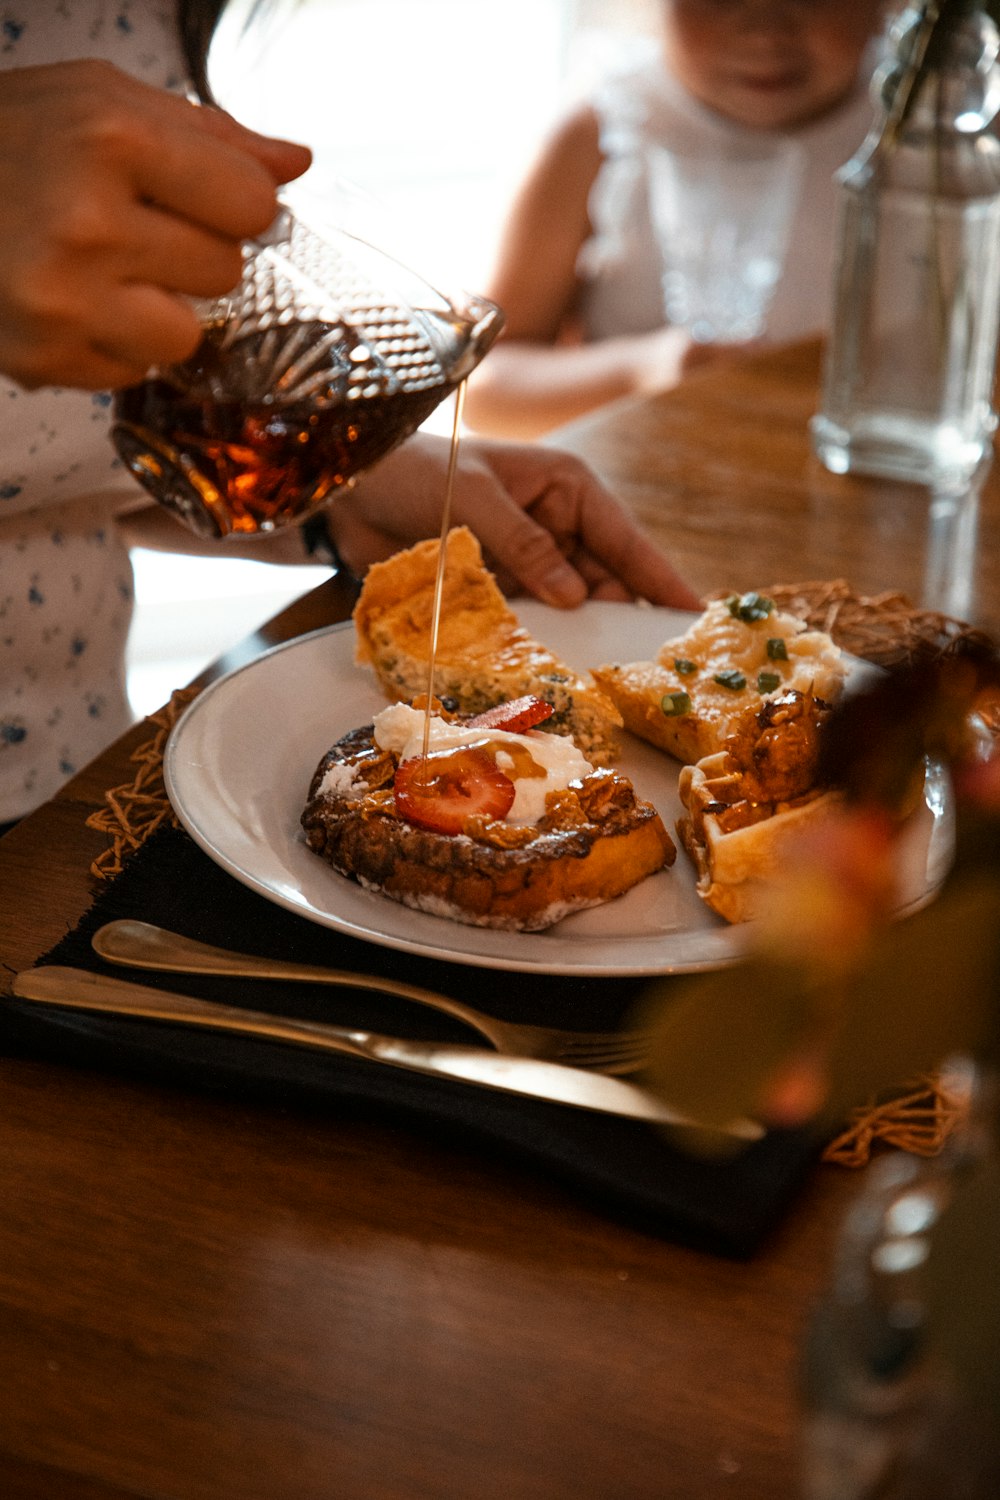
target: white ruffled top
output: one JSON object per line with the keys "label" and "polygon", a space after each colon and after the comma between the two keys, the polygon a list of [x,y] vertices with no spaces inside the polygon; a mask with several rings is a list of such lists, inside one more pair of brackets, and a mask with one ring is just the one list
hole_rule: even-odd
{"label": "white ruffled top", "polygon": [[[648,207],[646,154],[652,144],[708,158],[754,138],[773,139],[773,133],[747,130],[716,114],[691,97],[665,70],[655,43],[630,51],[628,61],[592,90],[590,99],[599,116],[605,162],[592,191],[590,208],[594,234],[580,256],[582,287],[581,313],[587,338],[651,331],[664,323],[660,254]],[[799,148],[801,169],[785,267],[768,312],[765,336],[776,342],[815,334],[827,326],[831,301],[836,213],[835,172],[856,152],[871,125],[874,110],[867,90],[871,68],[863,68],[854,94],[834,111],[786,136]]]}

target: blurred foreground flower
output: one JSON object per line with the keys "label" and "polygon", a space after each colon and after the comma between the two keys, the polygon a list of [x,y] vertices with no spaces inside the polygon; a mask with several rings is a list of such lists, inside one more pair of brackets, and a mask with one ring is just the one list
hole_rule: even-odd
{"label": "blurred foreground flower", "polygon": [[[892,670],[844,700],[832,717],[821,770],[847,794],[844,814],[799,847],[763,918],[753,926],[745,962],[678,987],[652,986],[643,1019],[657,1031],[647,1082],[707,1127],[754,1112],[773,1126],[812,1126],[820,1142],[868,1100],[897,1096],[906,1082],[964,1054],[989,1101],[970,1129],[956,1133],[940,1161],[924,1169],[902,1154],[877,1164],[845,1229],[838,1273],[813,1325],[808,1358],[807,1500],[983,1500],[1000,1486],[1000,1191],[995,1114],[1000,1065],[1000,745],[984,753],[983,726],[995,709],[1000,681],[1000,657],[994,645],[964,641],[932,662]],[[954,860],[939,893],[913,915],[892,920],[898,815],[926,758],[942,759],[952,770],[956,819]]]}
{"label": "blurred foreground flower", "polygon": [[[657,1034],[647,1080],[708,1127],[749,1111],[781,1126],[813,1120],[820,1134],[845,1119],[852,1108],[937,1066],[955,1051],[1000,1064],[1000,747],[986,754],[979,708],[1000,686],[1000,658],[994,645],[979,639],[959,642],[934,661],[894,668],[847,695],[829,720],[820,778],[843,789],[847,801],[842,815],[802,843],[772,893],[766,913],[747,935],[747,956],[740,965],[678,985],[653,984],[645,997],[643,1021]],[[951,767],[956,801],[956,845],[953,863],[938,897],[907,918],[891,921],[900,817],[928,757]]]}

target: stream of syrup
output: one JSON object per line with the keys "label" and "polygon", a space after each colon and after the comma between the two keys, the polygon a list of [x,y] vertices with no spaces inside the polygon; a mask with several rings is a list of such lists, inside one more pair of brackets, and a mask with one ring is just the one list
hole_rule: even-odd
{"label": "stream of syrup", "polygon": [[461,422],[464,405],[466,383],[463,379],[456,389],[450,454],[446,480],[432,610],[422,750],[422,758],[425,762],[428,757],[435,678],[435,671],[446,565],[447,538],[450,527],[453,493],[459,448]]}

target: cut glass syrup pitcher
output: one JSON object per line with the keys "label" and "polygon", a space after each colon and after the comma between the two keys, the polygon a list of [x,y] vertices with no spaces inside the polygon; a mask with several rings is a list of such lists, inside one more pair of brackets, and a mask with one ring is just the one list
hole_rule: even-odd
{"label": "cut glass syrup pitcher", "polygon": [[245,247],[242,281],[228,296],[197,304],[205,331],[197,351],[185,362],[158,370],[116,395],[112,438],[119,454],[139,483],[201,536],[262,534],[301,521],[414,432],[477,365],[497,337],[504,319],[498,307],[474,294],[448,299],[393,258],[343,230],[312,228],[285,203],[268,232]]}

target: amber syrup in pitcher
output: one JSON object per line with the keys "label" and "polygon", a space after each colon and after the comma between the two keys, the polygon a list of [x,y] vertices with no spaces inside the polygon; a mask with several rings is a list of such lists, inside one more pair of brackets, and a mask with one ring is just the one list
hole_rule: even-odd
{"label": "amber syrup in pitcher", "polygon": [[[421,382],[335,400],[314,378],[308,395],[283,402],[279,393],[265,400],[212,394],[223,383],[213,377],[223,358],[220,330],[209,328],[186,369],[196,375],[194,392],[164,378],[150,378],[121,392],[116,399],[113,439],[121,457],[143,485],[198,532],[205,536],[250,535],[267,532],[310,514],[340,488],[414,432],[454,386],[452,381]],[[297,347],[328,349],[340,331],[318,322],[283,328],[283,338]],[[240,359],[250,371],[268,359],[272,330],[249,334],[239,342]],[[231,347],[224,352],[230,372],[234,353]]]}

